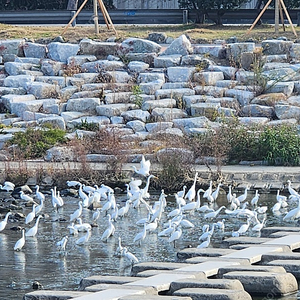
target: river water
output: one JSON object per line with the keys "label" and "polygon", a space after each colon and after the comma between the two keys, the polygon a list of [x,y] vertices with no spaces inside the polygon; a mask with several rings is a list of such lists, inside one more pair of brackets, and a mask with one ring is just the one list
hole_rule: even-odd
{"label": "river water", "polygon": [[[176,261],[176,252],[187,247],[196,247],[199,243],[202,225],[207,222],[201,213],[197,212],[191,214],[186,218],[196,226],[191,229],[183,229],[183,233],[175,248],[173,243],[169,243],[167,238],[158,237],[156,233],[163,229],[163,225],[167,220],[166,214],[177,207],[173,196],[167,198],[167,206],[157,229],[154,234],[148,234],[141,246],[133,242],[134,236],[143,229],[136,225],[136,221],[147,216],[147,211],[144,205],[136,209],[130,208],[128,215],[122,219],[118,219],[114,224],[116,229],[115,234],[105,242],[101,241],[101,235],[107,227],[107,218],[102,212],[97,222],[98,227],[93,227],[91,237],[84,247],[75,244],[78,237],[70,236],[68,228],[70,215],[78,206],[78,197],[63,197],[65,204],[58,212],[53,209],[50,196],[48,195],[45,202],[45,206],[42,212],[46,217],[40,220],[38,232],[35,237],[28,237],[22,250],[18,252],[13,250],[15,242],[21,237],[20,231],[11,230],[13,226],[21,225],[28,229],[32,226],[24,225],[24,222],[16,223],[9,222],[4,231],[0,232],[0,299],[13,300],[22,299],[24,294],[33,291],[32,284],[36,280],[46,289],[69,290],[76,290],[82,278],[94,275],[130,275],[131,268],[127,261],[122,257],[115,255],[119,235],[122,239],[122,245],[127,247],[141,262],[152,261]],[[223,237],[228,237],[246,220],[233,218],[225,214],[223,210],[215,221],[225,219],[225,231],[216,230],[212,239],[212,246],[220,247]],[[281,215],[274,216],[269,208],[267,215],[266,226],[294,226],[294,223],[284,223],[282,219],[284,215],[284,210]],[[275,194],[262,194],[259,201],[259,205],[266,205],[270,208],[276,201]],[[59,253],[56,244],[64,235],[69,235],[69,240],[67,244],[65,253]],[[92,223],[92,211],[88,209],[83,209],[82,220],[88,223]],[[220,195],[215,206],[228,205],[225,195]],[[120,207],[124,206],[126,198],[125,194],[116,197]],[[152,205],[158,199],[159,195],[153,195],[148,202]],[[282,299],[297,300],[297,294]],[[24,208],[22,212],[26,214],[30,212],[31,208]],[[247,234],[257,236],[257,234],[249,230]],[[253,194],[249,194],[247,200],[252,200]]]}

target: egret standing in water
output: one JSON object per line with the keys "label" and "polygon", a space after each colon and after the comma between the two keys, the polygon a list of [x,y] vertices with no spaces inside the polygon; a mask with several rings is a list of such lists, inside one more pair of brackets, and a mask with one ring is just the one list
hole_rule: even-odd
{"label": "egret standing in water", "polygon": [[8,218],[11,214],[12,215],[11,211],[10,213],[9,211],[5,216],[5,217],[0,223],[0,232],[4,230],[7,224]]}
{"label": "egret standing in water", "polygon": [[36,220],[35,225],[26,232],[25,236],[28,237],[33,237],[37,234],[39,221],[42,217],[40,214]]}
{"label": "egret standing in water", "polygon": [[33,204],[32,211],[27,215],[25,220],[25,224],[29,224],[35,217],[35,210],[36,204]]}
{"label": "egret standing in water", "polygon": [[19,251],[24,247],[25,243],[25,228],[22,228],[22,237],[15,243],[14,248],[15,251]]}
{"label": "egret standing in water", "polygon": [[194,180],[192,185],[188,191],[185,195],[184,198],[188,200],[189,201],[193,201],[195,199],[196,195],[196,185],[198,174],[198,172],[196,172],[195,175]]}
{"label": "egret standing in water", "polygon": [[67,241],[68,243],[68,236],[66,236],[61,239],[63,240],[58,241],[56,244],[57,247],[59,251],[63,252],[64,250],[65,252]]}
{"label": "egret standing in water", "polygon": [[130,263],[132,266],[134,263],[138,263],[139,262],[136,256],[130,252],[128,251],[126,247],[125,246],[122,250],[121,255],[125,257]]}

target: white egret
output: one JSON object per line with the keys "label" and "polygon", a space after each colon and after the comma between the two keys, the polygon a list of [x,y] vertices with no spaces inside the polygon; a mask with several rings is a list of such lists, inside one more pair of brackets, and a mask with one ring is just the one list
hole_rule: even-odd
{"label": "white egret", "polygon": [[85,223],[81,221],[83,220],[79,217],[78,219],[77,217],[77,220],[79,224],[75,224],[74,227],[78,232],[83,232],[81,231],[87,232],[85,231],[91,230],[91,225],[89,223]]}
{"label": "white egret", "polygon": [[221,206],[220,208],[215,211],[209,212],[204,215],[204,219],[212,219],[217,217],[217,216],[224,207],[225,209],[225,206]]}
{"label": "white egret", "polygon": [[60,199],[57,196],[56,192],[56,188],[55,186],[52,190],[51,188],[51,196],[52,204],[53,208],[58,209],[60,206],[61,208],[62,203]]}
{"label": "white egret", "polygon": [[92,192],[93,194],[96,190],[96,188],[91,186],[88,186],[84,184],[82,184],[82,190],[86,193]]}
{"label": "white egret", "polygon": [[206,189],[203,195],[203,198],[207,198],[209,194],[210,196],[212,193],[212,185],[213,183],[211,179],[209,186],[207,190]]}
{"label": "white egret", "polygon": [[135,255],[128,251],[129,250],[125,247],[124,247],[121,252],[121,255],[125,257],[130,263],[132,266],[134,263],[138,263],[139,261]]}
{"label": "white egret", "polygon": [[144,188],[140,190],[142,190],[142,197],[145,198],[150,198],[150,195],[148,191],[149,189],[150,184],[150,180],[153,178],[157,179],[157,177],[153,175],[149,175],[147,178],[146,184]]}
{"label": "white egret", "polygon": [[252,206],[256,206],[258,202],[260,195],[259,193],[258,195],[258,190],[256,190],[255,195],[251,200],[251,202],[250,202]]}
{"label": "white egret", "polygon": [[182,190],[177,192],[176,195],[180,198],[184,198],[186,189],[187,188],[186,185],[184,185]]}
{"label": "white egret", "polygon": [[184,206],[182,207],[181,208],[183,212],[189,212],[199,209],[201,204],[200,199],[200,192],[204,192],[204,190],[203,189],[199,189],[197,192],[197,200],[196,202],[192,202],[188,203]]}
{"label": "white egret", "polygon": [[221,229],[219,230],[224,231],[225,227],[225,219],[221,219],[223,220],[217,222],[215,226],[217,227],[215,228]]}
{"label": "white egret", "polygon": [[236,231],[240,234],[239,235],[245,234],[249,228],[250,224],[250,222],[249,218],[248,218],[246,223],[241,225],[239,229]]}
{"label": "white egret", "polygon": [[175,209],[168,213],[167,216],[168,218],[172,218],[180,214],[181,212],[181,203],[180,205],[179,203],[178,208]]}
{"label": "white egret", "polygon": [[115,252],[115,255],[121,255],[123,248],[124,248],[121,243],[121,238],[119,235],[118,240],[118,246]]}
{"label": "white egret", "polygon": [[278,201],[282,200],[280,201],[287,201],[287,197],[283,195],[280,195],[280,191],[278,188],[276,196],[276,200]]}
{"label": "white egret", "polygon": [[37,234],[40,217],[41,219],[42,217],[43,216],[39,215],[36,220],[35,225],[26,232],[25,235],[27,237],[33,237]]}
{"label": "white egret", "polygon": [[217,200],[220,190],[220,188],[222,185],[223,184],[219,183],[215,191],[212,192],[211,195],[215,202]]}
{"label": "white egret", "polygon": [[32,211],[26,216],[25,220],[25,224],[29,224],[35,217],[35,207],[38,205],[34,204],[33,203]]}
{"label": "white egret", "polygon": [[117,206],[112,210],[111,215],[111,220],[115,222],[116,222],[119,215],[118,211],[119,211]]}
{"label": "white egret", "polygon": [[20,198],[25,201],[34,201],[32,197],[26,194],[22,191],[20,191]]}
{"label": "white egret", "polygon": [[87,243],[90,238],[91,234],[91,229],[87,230],[86,234],[81,237],[77,239],[75,243],[80,246],[81,245],[85,245],[83,244]]}
{"label": "white egret", "polygon": [[82,201],[79,201],[78,204],[79,208],[73,212],[70,216],[70,222],[72,222],[81,216],[82,212]]}
{"label": "white egret", "polygon": [[300,217],[300,195],[298,198],[298,206],[295,208],[291,210],[284,216],[283,221],[291,221],[296,219]]}
{"label": "white egret", "polygon": [[125,206],[121,207],[119,210],[119,217],[122,218],[126,215],[128,214],[131,203],[130,199],[129,201],[128,199],[125,204]]}
{"label": "white egret", "polygon": [[0,222],[0,232],[4,230],[6,226],[8,221],[8,217],[13,214],[11,212],[7,212],[4,219]]}
{"label": "white egret", "polygon": [[185,195],[185,197],[183,197],[189,201],[193,201],[195,199],[196,195],[196,185],[198,174],[198,172],[196,172],[195,175],[194,180],[192,185],[188,191]]}
{"label": "white egret", "polygon": [[201,206],[196,210],[203,213],[207,212],[211,212],[214,211],[211,207],[210,208],[208,204],[205,204]]}
{"label": "white egret", "polygon": [[281,201],[280,200],[276,202],[271,209],[273,213],[273,214],[278,212],[281,208]]}
{"label": "white egret", "polygon": [[14,248],[15,251],[19,251],[24,247],[25,243],[25,228],[22,228],[21,233],[22,231],[22,237],[15,243]]}
{"label": "white egret", "polygon": [[228,189],[229,187],[228,192],[226,197],[227,197],[228,204],[229,203],[231,203],[232,197],[233,196],[232,193],[232,187],[230,184],[229,186]]}
{"label": "white egret", "polygon": [[211,229],[206,231],[207,232],[203,232],[201,236],[199,238],[200,241],[204,241],[208,238],[209,234],[211,236],[213,235],[216,224],[214,223],[213,222],[212,227]]}
{"label": "white egret", "polygon": [[1,185],[0,184],[0,189],[5,190],[8,192],[13,191],[15,187],[15,184],[9,181],[5,181],[3,186]]}
{"label": "white egret", "polygon": [[153,222],[147,224],[146,226],[146,230],[148,233],[152,233],[157,229],[158,223],[158,218],[155,218]]}
{"label": "white egret", "polygon": [[258,214],[262,214],[266,213],[266,212],[268,208],[267,206],[260,206],[262,207],[257,207],[256,210]]}
{"label": "white egret", "polygon": [[294,189],[291,187],[291,181],[289,180],[287,180],[288,185],[287,187],[290,194],[292,196],[300,197],[299,193]]}
{"label": "white egret", "polygon": [[266,215],[261,222],[258,221],[256,225],[253,226],[251,230],[255,232],[260,232],[264,226],[266,219]]}
{"label": "white egret", "polygon": [[243,202],[247,199],[249,187],[247,185],[244,190],[244,193],[237,197],[237,199],[239,202]]}
{"label": "white egret", "polygon": [[68,187],[76,187],[81,185],[82,184],[78,181],[72,180],[74,181],[68,181],[66,182]]}
{"label": "white egret", "polygon": [[140,169],[138,169],[134,166],[131,167],[133,168],[135,173],[142,175],[146,177],[150,175],[150,168],[151,164],[150,160],[146,160],[143,154],[142,156],[142,160],[140,162]]}
{"label": "white egret", "polygon": [[194,228],[195,226],[193,223],[188,220],[183,218],[180,222],[179,224],[182,228],[187,229]]}
{"label": "white egret", "polygon": [[87,194],[83,191],[82,187],[84,186],[82,185],[80,185],[78,193],[79,193],[79,197],[81,198],[82,202],[82,206],[84,207],[88,207],[89,198]]}
{"label": "white egret", "polygon": [[35,207],[35,214],[38,215],[42,210],[44,206],[44,201],[41,197],[40,202],[40,204]]}
{"label": "white egret", "polygon": [[159,237],[164,237],[168,236],[168,237],[174,232],[175,228],[175,227],[171,220],[169,220],[168,223],[168,227],[163,230],[160,232],[158,234]]}
{"label": "white egret", "polygon": [[198,250],[200,248],[205,248],[209,247],[211,238],[211,235],[208,235],[206,240],[201,243],[201,244],[197,246]]}
{"label": "white egret", "polygon": [[97,224],[96,223],[100,216],[100,208],[97,208],[94,212],[92,217],[93,221],[93,224]]}
{"label": "white egret", "polygon": [[179,197],[177,193],[174,194],[177,205],[181,204],[179,205],[183,206],[186,205],[186,202],[183,197]]}
{"label": "white egret", "polygon": [[70,236],[71,235],[75,235],[73,236],[78,235],[78,230],[74,227],[74,223],[73,222],[70,226],[69,224],[67,228],[69,229]]}
{"label": "white egret", "polygon": [[182,235],[182,231],[181,226],[178,226],[176,230],[172,233],[168,240],[169,243],[173,243],[172,242],[174,243],[174,249],[175,247],[175,242],[180,239],[181,235]]}
{"label": "white egret", "polygon": [[58,250],[63,252],[64,251],[66,250],[66,245],[68,241],[68,236],[64,236],[60,241],[56,242],[56,245]]}
{"label": "white egret", "polygon": [[108,226],[107,228],[103,233],[101,237],[101,240],[107,242],[109,237],[113,235],[115,231],[115,228],[111,220],[111,216],[112,215],[108,214]]}
{"label": "white egret", "polygon": [[147,231],[146,229],[147,223],[144,223],[144,226],[143,231],[140,232],[136,234],[136,236],[134,238],[133,242],[138,242],[140,246],[142,242],[146,237]]}

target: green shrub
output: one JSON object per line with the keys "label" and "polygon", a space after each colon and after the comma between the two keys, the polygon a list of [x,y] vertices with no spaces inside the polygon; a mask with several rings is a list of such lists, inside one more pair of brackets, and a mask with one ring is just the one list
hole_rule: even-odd
{"label": "green shrub", "polygon": [[39,158],[43,157],[48,149],[52,147],[57,143],[63,143],[65,140],[65,131],[58,129],[43,127],[45,128],[35,130],[35,129],[30,127],[24,132],[19,132],[15,133],[13,138],[9,142],[8,140],[7,146],[14,146],[12,147],[8,147],[12,153],[14,157],[18,158],[31,159]]}
{"label": "green shrub", "polygon": [[262,157],[271,165],[299,165],[300,145],[300,138],[296,126],[286,125],[282,125],[280,126],[268,126],[260,133],[259,140],[259,145],[261,152]]}
{"label": "green shrub", "polygon": [[81,124],[75,126],[76,129],[84,130],[89,131],[95,131],[99,130],[99,125],[97,123],[89,122],[88,122],[86,118],[85,120],[81,120]]}

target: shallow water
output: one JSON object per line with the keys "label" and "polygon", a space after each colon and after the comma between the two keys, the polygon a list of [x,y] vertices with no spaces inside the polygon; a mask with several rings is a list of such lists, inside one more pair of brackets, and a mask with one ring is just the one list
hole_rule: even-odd
{"label": "shallow water", "polygon": [[[115,255],[119,236],[122,236],[122,245],[127,246],[128,250],[135,254],[140,262],[153,261],[176,261],[176,251],[190,246],[196,247],[199,243],[202,225],[208,222],[203,219],[203,215],[198,212],[189,215],[188,219],[196,226],[192,229],[183,229],[183,235],[174,248],[173,244],[168,243],[167,238],[158,237],[156,233],[163,229],[163,224],[167,221],[166,214],[177,206],[173,198],[168,199],[168,205],[155,233],[148,235],[142,245],[133,244],[133,237],[143,229],[135,224],[138,219],[146,217],[147,213],[145,206],[135,209],[131,208],[127,217],[118,220],[115,224],[116,231],[114,236],[106,242],[101,241],[101,236],[107,226],[107,217],[102,213],[97,222],[99,226],[92,228],[91,238],[85,246],[78,246],[74,243],[78,237],[69,236],[66,252],[62,254],[57,251],[56,244],[63,236],[68,235],[69,216],[78,206],[78,198],[64,197],[65,206],[57,212],[53,210],[50,196],[46,196],[46,201],[43,213],[49,216],[40,220],[39,229],[36,237],[26,238],[26,244],[20,252],[13,251],[14,244],[22,236],[19,231],[10,230],[11,227],[18,225],[24,226],[24,223],[13,223],[9,222],[4,231],[0,232],[0,299],[22,299],[23,295],[33,290],[32,283],[37,280],[45,289],[70,290],[76,290],[82,278],[93,275],[130,275],[131,268],[125,259]],[[230,236],[232,231],[238,229],[240,224],[245,223],[245,219],[236,219],[226,215],[223,210],[216,220],[225,219],[225,232],[215,231],[211,244],[219,248],[224,237]],[[286,224],[281,220],[284,215],[273,216],[268,209],[266,226],[294,226],[293,222]],[[259,205],[266,205],[270,207],[276,202],[275,194],[262,194],[259,201]],[[92,211],[84,208],[82,216],[84,222],[92,223]],[[226,205],[226,199],[224,195],[219,197],[216,206]],[[124,206],[125,196],[116,197],[120,207]],[[158,200],[159,195],[151,197],[150,204]],[[291,300],[297,299],[296,294],[288,298],[281,298]],[[24,209],[23,213],[27,214],[32,209]],[[255,236],[258,235],[250,231],[246,234]],[[252,198],[254,194],[249,194],[248,201]],[[25,225],[27,229],[32,226]]]}

